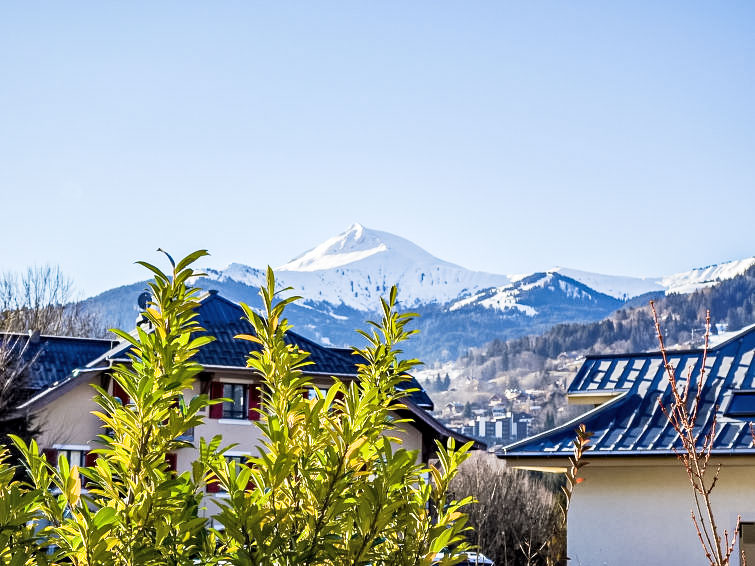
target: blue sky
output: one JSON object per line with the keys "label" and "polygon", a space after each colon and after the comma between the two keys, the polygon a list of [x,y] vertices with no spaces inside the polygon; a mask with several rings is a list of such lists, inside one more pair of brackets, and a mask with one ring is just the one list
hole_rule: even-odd
{"label": "blue sky", "polygon": [[474,269],[507,273],[561,266],[633,276],[661,274],[755,254],[752,221],[755,187],[755,6],[752,2],[393,2],[47,2],[4,3],[0,9],[0,170],[5,243],[0,250],[0,271],[43,262],[59,263],[86,295],[142,278],[134,259],[154,259],[158,245],[178,253],[209,247],[215,267],[237,261],[257,266],[281,264],[355,222],[402,235],[442,258]]}

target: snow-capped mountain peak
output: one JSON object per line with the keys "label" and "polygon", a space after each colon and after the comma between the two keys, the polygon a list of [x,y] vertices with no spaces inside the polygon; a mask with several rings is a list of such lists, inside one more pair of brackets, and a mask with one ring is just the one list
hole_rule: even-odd
{"label": "snow-capped mountain peak", "polygon": [[431,262],[442,264],[448,264],[433,256],[415,244],[401,237],[385,232],[366,228],[360,224],[356,223],[340,234],[326,240],[314,248],[276,269],[281,272],[286,271],[308,272],[332,269],[360,262],[378,254],[386,254],[380,260],[391,263],[398,261],[404,263],[420,263]]}
{"label": "snow-capped mountain peak", "polygon": [[[379,308],[379,298],[386,296],[391,286],[398,285],[400,303],[410,306],[420,304],[449,302],[464,294],[508,283],[508,276],[472,271],[438,258],[408,240],[390,233],[370,229],[358,224],[354,224],[342,233],[325,241],[275,270],[282,286],[291,286],[308,301],[343,305],[362,311],[373,311]],[[261,271],[238,264],[232,264],[226,270],[218,271],[208,270],[209,277],[216,279],[233,279],[252,286],[264,279]]]}

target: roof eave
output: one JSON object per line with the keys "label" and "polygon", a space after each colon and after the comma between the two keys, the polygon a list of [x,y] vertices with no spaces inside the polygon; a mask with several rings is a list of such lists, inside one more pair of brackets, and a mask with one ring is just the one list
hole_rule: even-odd
{"label": "roof eave", "polygon": [[542,439],[568,431],[574,430],[578,426],[587,420],[599,413],[616,405],[626,397],[629,391],[625,391],[609,401],[557,427],[503,447],[495,454],[500,458],[505,459],[511,455],[513,450],[517,450],[520,447]]}

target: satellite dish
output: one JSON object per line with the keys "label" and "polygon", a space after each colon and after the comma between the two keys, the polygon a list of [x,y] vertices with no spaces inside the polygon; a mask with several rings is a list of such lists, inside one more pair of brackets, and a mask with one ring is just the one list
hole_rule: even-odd
{"label": "satellite dish", "polygon": [[151,298],[151,294],[145,291],[140,294],[137,301],[139,307],[142,311],[146,309]]}

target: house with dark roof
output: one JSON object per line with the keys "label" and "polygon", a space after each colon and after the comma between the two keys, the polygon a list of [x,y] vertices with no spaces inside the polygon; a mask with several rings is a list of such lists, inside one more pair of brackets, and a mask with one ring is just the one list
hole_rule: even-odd
{"label": "house with dark roof", "polygon": [[[27,354],[36,356],[31,367],[30,392],[17,409],[17,413],[31,413],[37,417],[42,429],[38,444],[52,461],[64,453],[72,464],[91,465],[90,451],[97,447],[97,436],[103,433],[99,419],[91,413],[95,408],[92,385],[96,384],[128,404],[129,400],[125,393],[110,377],[114,364],[130,362],[127,356],[130,345],[126,342],[41,336]],[[194,430],[190,440],[197,440],[193,447],[168,455],[168,460],[177,471],[188,470],[198,455],[198,439],[222,435],[225,443],[238,445],[225,456],[235,458],[251,454],[261,442],[260,433],[254,422],[260,418],[258,411],[262,376],[246,366],[246,359],[254,343],[235,339],[236,335],[254,333],[240,306],[211,290],[202,296],[197,312],[199,324],[216,340],[202,347],[195,358],[203,367],[191,391],[186,391],[187,402],[192,395],[206,394],[213,398],[226,398],[234,400],[207,408],[203,424]],[[418,451],[418,458],[427,461],[433,455],[435,438],[444,442],[451,436],[464,443],[468,439],[447,428],[430,415],[433,403],[417,381],[413,379],[404,385],[410,391],[399,416],[412,420],[402,424],[396,436],[401,437],[405,448]],[[333,376],[347,381],[358,379],[356,365],[360,360],[348,350],[322,346],[294,332],[288,332],[287,340],[310,354],[311,365],[305,369],[316,387],[330,387]]]}
{"label": "house with dark roof", "polygon": [[[689,514],[695,503],[686,473],[675,455],[682,443],[658,404],[669,405],[671,392],[660,352],[587,357],[568,389],[568,402],[589,406],[585,414],[563,425],[502,448],[497,454],[513,467],[550,472],[564,472],[573,448],[574,430],[582,422],[593,435],[585,460],[590,464],[579,473],[585,480],[576,487],[568,517],[568,555],[574,565],[707,564]],[[697,425],[706,433],[716,421],[712,453],[712,462],[722,468],[712,497],[719,526],[733,532],[738,516],[743,521],[732,564],[737,564],[742,551],[755,563],[755,450],[750,425],[755,419],[755,329],[751,328],[708,350]],[[678,377],[692,375],[691,388],[695,390],[704,358],[702,349],[667,352]]]}

